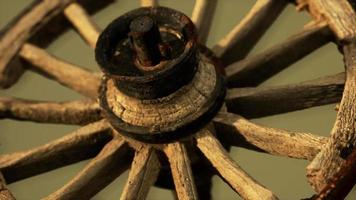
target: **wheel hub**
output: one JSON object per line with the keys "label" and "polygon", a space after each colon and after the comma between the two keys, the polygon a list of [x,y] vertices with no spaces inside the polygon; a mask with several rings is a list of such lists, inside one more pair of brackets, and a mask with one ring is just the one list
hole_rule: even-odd
{"label": "wheel hub", "polygon": [[155,8],[142,8],[131,11],[113,21],[102,33],[99,38],[96,49],[96,59],[105,75],[103,79],[100,95],[100,103],[113,127],[120,133],[137,140],[150,143],[161,143],[176,140],[194,133],[207,124],[220,108],[223,102],[225,92],[223,78],[212,59],[201,51],[197,42],[197,35],[194,25],[188,17],[177,11],[163,7]]}

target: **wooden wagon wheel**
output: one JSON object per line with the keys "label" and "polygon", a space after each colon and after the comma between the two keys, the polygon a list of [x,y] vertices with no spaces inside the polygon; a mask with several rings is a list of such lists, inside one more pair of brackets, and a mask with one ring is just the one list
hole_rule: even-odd
{"label": "wooden wagon wheel", "polygon": [[[307,169],[308,179],[316,192],[315,199],[343,199],[355,184],[356,158],[356,41],[356,18],[354,1],[340,0],[257,0],[255,5],[247,15],[232,31],[210,50],[203,46],[206,40],[216,1],[197,0],[192,16],[195,28],[187,17],[176,11],[158,6],[157,1],[141,0],[143,8],[133,11],[114,21],[98,38],[101,32],[90,18],[90,14],[110,4],[112,0],[37,0],[1,32],[0,45],[0,83],[3,88],[11,87],[25,70],[32,70],[56,81],[88,97],[86,101],[59,102],[43,102],[5,97],[0,97],[0,118],[26,120],[43,123],[79,124],[84,126],[60,139],[34,149],[0,156],[0,199],[15,199],[4,185],[86,159],[94,157],[88,165],[69,182],[45,199],[89,199],[131,166],[128,180],[121,199],[144,199],[150,187],[155,184],[166,187],[174,185],[179,199],[208,199],[210,195],[210,179],[213,174],[219,174],[243,199],[278,199],[274,194],[247,174],[228,155],[229,146],[239,146],[276,155],[312,160]],[[335,42],[344,56],[346,73],[336,75],[292,85],[263,88],[255,87],[265,80],[328,42]],[[272,115],[341,101],[336,121],[329,138],[265,127],[250,122],[248,118]],[[70,26],[67,21],[71,22],[78,32],[91,47],[96,47],[96,57],[105,74],[96,74],[52,56],[43,49]],[[298,33],[280,44],[260,54],[245,58],[249,52],[288,3],[293,3],[301,10],[306,9],[315,19]],[[227,81],[224,87],[223,75]]]}

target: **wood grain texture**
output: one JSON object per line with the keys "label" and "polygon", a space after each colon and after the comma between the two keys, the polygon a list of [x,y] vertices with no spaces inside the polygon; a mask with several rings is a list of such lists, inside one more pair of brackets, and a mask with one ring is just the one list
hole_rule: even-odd
{"label": "wood grain texture", "polygon": [[346,68],[346,81],[343,96],[339,108],[336,121],[331,132],[331,138],[327,144],[323,147],[321,151],[307,167],[307,172],[309,180],[313,187],[318,192],[328,184],[333,176],[338,170],[337,170],[346,160],[356,146],[356,73],[356,44],[354,43],[343,46],[344,57]]}
{"label": "wood grain texture", "polygon": [[20,99],[16,98],[6,97],[0,97],[0,119],[11,119],[29,121],[44,123],[76,124],[81,125],[96,121],[104,117],[100,107],[97,102],[90,100],[83,100],[64,102],[53,102],[37,101]]}
{"label": "wood grain texture", "polygon": [[63,10],[72,0],[42,0],[32,4],[30,6],[17,20],[12,27],[8,28],[6,32],[2,36],[0,39],[0,86],[4,88],[10,87],[19,77],[22,73],[23,69],[20,65],[8,65],[16,55],[24,43],[45,24],[51,19]]}
{"label": "wood grain texture", "polygon": [[128,179],[125,186],[120,198],[122,200],[145,200],[149,191],[150,187],[154,185],[160,170],[160,163],[158,159],[157,155],[154,149],[148,145],[143,145],[140,149],[136,150],[136,153],[132,163]]}
{"label": "wood grain texture", "polygon": [[4,178],[3,177],[1,171],[0,173],[0,200],[15,200],[14,196],[11,193],[7,188],[5,182]]}
{"label": "wood grain texture", "polygon": [[58,82],[63,85],[88,97],[96,99],[98,97],[98,93],[101,81],[100,74],[94,73],[74,65],[55,57],[56,56],[51,55],[44,50],[33,45],[26,43],[20,51],[20,56],[27,61],[30,65],[30,69],[43,75]]}
{"label": "wood grain texture", "polygon": [[260,87],[234,88],[227,91],[226,104],[229,111],[243,116],[247,118],[255,118],[284,113],[317,106],[339,102],[341,99],[344,87],[345,79],[345,73],[342,73],[334,75],[320,78],[313,80],[300,83],[280,86]]}
{"label": "wood grain texture", "polygon": [[158,5],[158,0],[140,0],[140,3],[142,7],[157,7]]}
{"label": "wood grain texture", "polygon": [[179,200],[189,200],[198,199],[195,183],[190,164],[190,160],[188,155],[187,150],[183,143],[175,142],[176,143],[171,143],[167,145],[167,146],[164,150],[168,158],[175,186],[177,194]]}
{"label": "wood grain texture", "polygon": [[58,200],[65,200],[69,199],[84,200],[90,199],[92,197],[101,190],[114,180],[121,174],[128,169],[131,161],[131,154],[129,146],[125,142],[124,140],[119,137],[115,137],[112,141],[105,145],[99,154],[80,172],[69,182],[61,188],[44,199],[49,200],[55,199]]}
{"label": "wood grain texture", "polygon": [[217,133],[230,144],[235,146],[239,146],[268,153],[275,155],[292,157],[293,158],[312,160],[319,151],[323,145],[327,142],[326,138],[307,133],[296,132],[262,126],[249,121],[241,116],[230,113],[219,113],[213,120]]}
{"label": "wood grain texture", "polygon": [[225,64],[231,64],[231,63],[242,59],[248,54],[263,35],[267,30],[273,23],[286,6],[288,2],[284,0],[257,0],[255,4],[246,16],[224,37],[214,46],[212,50],[216,55],[222,59]]}
{"label": "wood grain texture", "polygon": [[313,197],[313,200],[325,200],[342,199],[346,199],[348,195],[353,188],[356,183],[356,149],[354,149],[352,153],[346,160],[339,168],[338,170],[330,180],[330,183],[325,186],[321,191],[321,192]]}
{"label": "wood grain texture", "polygon": [[43,145],[30,150],[17,152],[3,155],[0,155],[0,171],[2,171],[7,182],[10,183],[29,177],[55,169],[64,166],[95,156],[106,143],[112,138],[110,126],[105,120],[102,120],[83,127],[63,137]]}
{"label": "wood grain texture", "polygon": [[302,31],[288,38],[283,42],[272,47],[259,54],[252,56],[240,61],[227,66],[226,71],[229,87],[247,87],[256,86],[284,69],[315,50],[332,40],[332,35],[329,29],[325,23],[319,23],[314,25],[305,27]]}
{"label": "wood grain texture", "polygon": [[77,3],[71,3],[64,11],[64,13],[67,18],[72,24],[78,32],[88,44],[90,47],[95,48],[96,44],[96,42],[99,36],[101,31],[97,24],[93,21],[89,15],[83,7]]}
{"label": "wood grain texture", "polygon": [[155,99],[150,99],[144,100],[135,98],[125,94],[116,87],[115,83],[112,79],[107,82],[107,89],[106,94],[108,101],[108,103],[113,112],[125,122],[134,125],[146,127],[152,127],[152,129],[161,130],[167,127],[176,127],[179,123],[176,121],[183,122],[191,117],[196,115],[197,110],[205,109],[204,108],[214,95],[215,88],[218,81],[217,78],[214,65],[206,62],[201,62],[194,77],[189,84],[185,85],[170,95]]}
{"label": "wood grain texture", "polygon": [[318,21],[326,21],[337,37],[339,41],[347,42],[351,42],[356,40],[356,14],[351,5],[347,0],[297,0],[301,8],[307,8],[313,17]]}
{"label": "wood grain texture", "polygon": [[208,129],[203,129],[196,138],[197,142],[197,146],[216,169],[227,183],[244,199],[249,200],[254,200],[259,199],[263,200],[278,199],[272,192],[260,184],[240,168],[230,157],[228,153],[216,138],[212,134]]}
{"label": "wood grain texture", "polygon": [[[26,41],[42,48],[47,48],[50,44],[67,31],[71,28],[71,24],[68,20],[64,14],[64,12],[59,12],[56,16],[52,18],[48,21]],[[79,3],[87,12],[89,15],[93,15],[98,12],[104,9],[108,6],[112,4],[116,0],[99,0],[101,1],[93,0],[76,0],[75,2]],[[5,28],[0,31],[1,36],[1,31],[4,33],[12,27],[13,27],[16,22],[22,17],[24,12],[25,14],[29,10],[24,9],[13,19],[5,26]],[[43,0],[30,0],[36,2],[40,2]]]}
{"label": "wood grain texture", "polygon": [[201,44],[205,44],[207,40],[208,36],[210,32],[210,29],[214,15],[217,3],[217,0],[196,0],[195,3],[191,17],[191,19],[195,25],[198,31],[198,40]]}

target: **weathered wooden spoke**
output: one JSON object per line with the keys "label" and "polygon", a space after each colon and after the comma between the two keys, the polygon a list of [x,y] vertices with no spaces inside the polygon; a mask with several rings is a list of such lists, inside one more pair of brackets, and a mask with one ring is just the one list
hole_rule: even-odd
{"label": "weathered wooden spoke", "polygon": [[99,36],[100,32],[101,32],[99,27],[92,20],[86,11],[82,6],[77,3],[72,3],[64,10],[64,14],[73,25],[86,42],[87,42],[90,47],[95,48],[96,42]]}
{"label": "weathered wooden spoke", "polygon": [[0,119],[11,119],[29,121],[44,123],[76,124],[87,124],[96,121],[104,117],[103,116],[102,112],[97,102],[90,100],[84,100],[64,102],[54,102],[36,101],[20,99],[16,98],[4,97],[0,97]]}
{"label": "weathered wooden spoke", "polygon": [[44,50],[33,45],[29,44],[25,44],[19,53],[21,57],[27,61],[30,65],[30,69],[43,75],[58,82],[63,85],[72,89],[86,96],[93,98],[97,98],[99,89],[100,81],[100,75],[86,70],[62,60],[51,55]]}
{"label": "weathered wooden spoke", "polygon": [[270,191],[252,178],[245,172],[229,157],[228,153],[216,138],[212,134],[208,129],[206,129],[201,131],[197,137],[197,146],[217,170],[223,178],[242,198],[247,199],[277,199],[277,197]]}
{"label": "weathered wooden spoke", "polygon": [[343,48],[346,65],[346,81],[343,95],[337,116],[337,118],[331,133],[331,137],[328,143],[323,147],[321,151],[310,164],[307,168],[309,180],[313,186],[318,192],[329,183],[330,180],[341,164],[344,163],[347,158],[355,147],[356,145],[356,69],[356,44],[352,43],[344,46]]}
{"label": "weathered wooden spoke", "polygon": [[332,35],[325,23],[319,23],[305,27],[301,32],[300,32],[290,37],[283,42],[272,47],[261,53],[232,64],[226,68],[226,73],[228,81],[228,85],[231,87],[245,87],[256,86],[267,79],[284,69],[323,45],[332,40]]}
{"label": "weathered wooden spoke", "polygon": [[0,171],[3,172],[7,182],[10,183],[48,171],[86,159],[95,156],[100,150],[112,137],[110,126],[105,120],[102,120],[83,127],[61,138],[54,141],[33,149],[4,155],[0,155]]}
{"label": "weathered wooden spoke", "polygon": [[313,197],[314,199],[321,200],[341,199],[345,199],[355,185],[356,169],[356,150],[354,149],[353,151],[339,168],[338,170],[333,176],[330,180],[330,184],[325,185],[322,189],[320,193]]}
{"label": "weathered wooden spoke", "polygon": [[299,4],[299,9],[307,8],[311,15],[317,20],[326,20],[329,26],[340,41],[349,42],[355,41],[356,31],[356,23],[355,12],[349,3],[345,0],[299,0],[295,1]]}
{"label": "weathered wooden spoke", "polygon": [[158,5],[158,0],[140,0],[140,3],[142,7],[157,7]]}
{"label": "weathered wooden spoke", "polygon": [[216,44],[213,48],[214,53],[222,59],[225,64],[230,64],[233,62],[243,59],[252,49],[258,41],[266,31],[272,24],[283,10],[287,4],[287,1],[283,0],[257,0],[253,7],[241,22],[240,22],[223,38]]}
{"label": "weathered wooden spoke", "polygon": [[217,2],[217,0],[196,0],[195,3],[191,18],[199,32],[199,37],[198,39],[200,43],[205,44],[210,31],[211,24],[213,19],[216,6]]}
{"label": "weathered wooden spoke", "polygon": [[47,20],[48,21],[60,13],[67,5],[74,0],[54,0],[50,1],[46,0],[47,1],[37,1],[29,6],[28,12],[23,13],[23,15],[9,27],[7,28],[5,33],[0,39],[0,86],[4,88],[9,87],[17,81],[23,70],[21,66],[17,64],[13,65],[9,64],[13,59],[26,41],[39,29],[46,24]]}
{"label": "weathered wooden spoke", "polygon": [[305,159],[312,160],[322,147],[327,141],[327,139],[322,137],[307,133],[301,133],[266,127],[253,123],[242,117],[231,113],[219,113],[213,120],[217,132],[224,137],[226,141],[233,145],[266,152],[275,155],[286,156],[294,158]]}
{"label": "weathered wooden spoke", "polygon": [[[211,177],[216,172],[238,193],[245,199],[278,199],[273,193],[253,179],[231,159],[221,143],[227,147],[237,146],[275,155],[301,159],[313,160],[307,169],[309,180],[319,194],[313,196],[318,199],[339,199],[345,197],[354,184],[356,132],[355,128],[356,110],[356,16],[353,2],[349,0],[293,0],[299,10],[306,9],[315,18],[303,30],[262,53],[245,58],[291,0],[258,0],[248,14],[223,38],[211,50],[200,48],[206,42],[217,2],[217,0],[196,0],[192,15],[192,22],[182,13],[158,6],[158,0],[140,0],[141,8],[127,14],[107,27],[102,33],[90,16],[93,12],[102,8],[114,0],[79,0],[36,0],[0,33],[0,87],[6,88],[12,86],[26,69],[34,71],[90,98],[91,100],[60,102],[33,101],[0,96],[0,118],[22,120],[44,123],[78,124],[85,126],[61,138],[31,150],[0,155],[0,199],[14,199],[4,183],[10,183],[96,156],[87,166],[68,183],[45,199],[89,199],[131,166],[130,174],[120,199],[146,199],[150,186],[164,184],[176,189],[178,199],[210,198]],[[335,42],[344,53],[347,72],[296,84],[268,87],[254,87],[330,41]],[[306,133],[271,128],[256,124],[246,119],[283,113],[341,101],[337,117],[330,139]],[[71,25],[91,47],[96,49],[96,58],[104,74],[89,71],[60,59],[46,52],[45,47]],[[222,74],[226,74],[228,91],[226,98]],[[227,64],[226,72],[220,74],[216,68]],[[192,175],[199,166],[207,167],[200,173]],[[132,164],[133,152],[130,146],[136,151]],[[168,182],[161,177],[169,177]],[[101,104],[94,102],[99,98]],[[195,32],[194,23],[199,34]]]}
{"label": "weathered wooden spoke", "polygon": [[177,142],[169,144],[166,148],[165,152],[168,158],[170,165],[178,198],[180,200],[185,200],[198,199],[194,178],[192,175],[189,156],[188,156],[186,148],[182,143]]}
{"label": "weathered wooden spoke", "polygon": [[271,115],[289,112],[297,110],[339,102],[341,99],[344,87],[345,79],[345,73],[338,74],[300,83],[281,86],[263,87],[234,88],[227,91],[226,104],[229,112],[237,113],[248,118],[256,118]]}
{"label": "weathered wooden spoke", "polygon": [[152,147],[146,146],[142,146],[140,149],[136,150],[136,154],[133,160],[128,179],[120,199],[123,200],[142,200],[146,199],[148,193],[151,186],[153,186],[157,178],[160,168],[160,163],[157,156],[155,151]]}
{"label": "weathered wooden spoke", "polygon": [[121,174],[128,169],[131,161],[131,154],[129,146],[125,142],[124,140],[119,137],[115,137],[112,141],[105,145],[99,154],[79,173],[68,183],[58,190],[44,199],[64,199],[89,199],[115,179]]}
{"label": "weathered wooden spoke", "polygon": [[0,199],[3,200],[15,200],[15,199],[9,190],[8,190],[6,186],[5,181],[0,171]]}
{"label": "weathered wooden spoke", "polygon": [[331,132],[331,137],[328,143],[324,146],[320,152],[310,164],[307,168],[307,172],[309,180],[312,185],[317,192],[321,192],[323,188],[335,188],[335,183],[333,183],[331,179],[337,172],[340,166],[344,164],[352,152],[356,143],[355,116],[355,99],[356,83],[355,85],[356,64],[355,60],[356,54],[356,46],[354,42],[356,37],[355,26],[356,28],[356,14],[351,5],[345,0],[332,0],[328,1],[320,0],[313,1],[308,0],[304,1],[298,1],[300,8],[308,8],[312,16],[317,19],[321,19],[321,15],[326,20],[341,44],[343,44],[342,48],[344,55],[344,59],[346,67],[346,81],[343,96],[338,111],[337,119]]}

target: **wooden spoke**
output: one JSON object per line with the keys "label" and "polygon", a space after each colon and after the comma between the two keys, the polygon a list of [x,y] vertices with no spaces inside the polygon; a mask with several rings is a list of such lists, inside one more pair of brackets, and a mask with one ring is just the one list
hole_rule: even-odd
{"label": "wooden spoke", "polygon": [[57,191],[45,198],[49,200],[54,199],[60,200],[71,199],[89,199],[115,179],[121,174],[128,169],[131,161],[131,154],[129,146],[120,138],[116,137],[104,147],[98,155],[77,175],[68,183],[61,188]]}
{"label": "wooden spoke", "polygon": [[331,179],[330,183],[324,187],[318,195],[312,199],[321,200],[344,199],[345,199],[352,189],[356,183],[356,149],[354,149],[352,153],[340,167],[340,168]]}
{"label": "wooden spoke", "polygon": [[176,142],[177,143],[172,143],[167,146],[164,150],[168,158],[170,164],[176,190],[177,194],[179,200],[188,200],[197,199],[197,193],[194,178],[193,178],[190,164],[190,160],[187,153],[186,147],[182,143]]}
{"label": "wooden spoke", "polygon": [[[254,6],[238,24],[209,51],[205,46],[218,0],[196,0],[192,15],[192,19],[198,31],[198,47],[205,52],[209,62],[227,66],[224,72],[228,89],[224,104],[219,113],[214,115],[211,123],[191,137],[162,144],[146,144],[127,138],[122,138],[104,117],[102,109],[96,101],[98,97],[103,75],[72,64],[49,53],[44,49],[71,25],[91,48],[95,48],[101,31],[90,16],[115,0],[35,0],[0,32],[0,88],[10,88],[28,68],[91,99],[63,102],[37,101],[0,96],[0,119],[11,119],[35,122],[80,125],[84,126],[56,140],[29,150],[0,155],[0,199],[15,199],[5,185],[87,159],[93,158],[84,168],[66,184],[44,199],[90,199],[131,166],[130,174],[120,199],[145,199],[152,185],[171,186],[174,182],[176,199],[211,199],[211,177],[217,173],[244,199],[278,199],[271,191],[252,178],[230,157],[226,147],[237,146],[273,155],[312,160],[307,169],[307,178],[317,193],[312,199],[344,199],[355,184],[356,162],[356,6],[355,0],[255,0]],[[329,42],[335,42],[344,55],[346,72],[296,84],[277,86],[255,87],[314,51]],[[271,128],[256,124],[247,119],[289,112],[337,102],[337,118],[329,138],[306,133]],[[298,33],[261,53],[246,58],[260,39],[286,7],[288,3],[295,3],[298,10],[305,9],[315,18]],[[147,99],[138,86],[156,82],[165,82],[165,74],[147,74],[151,77],[125,77],[135,74],[131,69],[126,72],[110,74],[123,82],[131,82],[119,88],[137,96],[137,101]],[[142,120],[143,115],[134,116],[126,110],[124,115],[135,124],[123,119],[124,123],[110,121],[120,129],[125,129],[125,125],[139,126],[135,132],[142,132],[142,123],[154,124],[163,117]],[[119,115],[121,110],[115,107],[120,96],[107,91],[109,103],[107,110]],[[159,7],[158,0],[139,0],[142,7]],[[166,103],[146,100],[140,110]],[[149,59],[147,66],[156,64],[161,59]],[[168,124],[171,128],[184,123],[177,118],[177,124]],[[171,57],[163,48],[164,59]],[[192,62],[196,60],[188,58],[190,54],[182,60]],[[174,91],[187,87],[178,84]],[[182,99],[188,102],[197,103],[189,99]],[[124,98],[122,102],[132,104]],[[210,97],[198,92],[204,98]],[[155,56],[143,55],[142,58]],[[152,46],[157,49],[157,42]]]}
{"label": "wooden spoke", "polygon": [[298,33],[292,36],[285,41],[271,48],[260,54],[255,55],[230,65],[226,69],[226,74],[228,78],[228,85],[231,87],[245,87],[256,86],[293,63],[302,58],[323,45],[332,40],[332,35],[325,23],[308,26]]}
{"label": "wooden spoke", "polygon": [[37,31],[48,21],[54,17],[66,7],[72,0],[48,0],[44,1],[37,1],[33,3],[13,22],[5,29],[0,40],[0,87],[6,88],[11,86],[19,77],[22,73],[23,69],[22,69],[21,65],[13,65],[9,64],[13,59],[20,49],[23,44]]}
{"label": "wooden spoke", "polygon": [[90,72],[72,64],[66,62],[49,54],[44,50],[33,45],[29,44],[25,44],[20,51],[20,56],[30,63],[31,65],[30,69],[40,73],[41,74],[58,82],[63,85],[72,89],[86,96],[93,98],[97,98],[100,84],[100,75]]}
{"label": "wooden spoke", "polygon": [[355,41],[356,37],[356,21],[355,12],[350,4],[345,0],[297,0],[300,6],[300,9],[307,7],[309,11],[316,20],[323,20],[327,21],[330,27],[340,41],[349,42]]}
{"label": "wooden spoke", "polygon": [[95,48],[96,44],[96,42],[100,34],[100,29],[90,17],[86,11],[82,6],[77,3],[72,3],[64,10],[64,14],[73,25],[79,33],[89,45],[90,47]]}
{"label": "wooden spoke", "polygon": [[212,164],[228,184],[244,199],[277,199],[277,197],[270,191],[252,178],[245,172],[229,157],[228,153],[215,137],[210,132],[209,130],[205,129],[198,134],[197,138],[197,146]]}
{"label": "wooden spoke", "polygon": [[248,118],[254,118],[289,112],[316,106],[340,102],[343,91],[345,80],[345,73],[341,73],[336,75],[324,77],[318,79],[297,84],[293,84],[282,86],[264,87],[242,88],[237,88],[228,90],[226,101],[227,106],[229,111],[236,113]]}
{"label": "wooden spoke", "polygon": [[6,97],[0,97],[0,119],[12,119],[30,121],[45,123],[77,124],[87,124],[98,120],[102,118],[101,109],[97,102],[89,100],[74,101],[64,102],[54,102],[34,101],[14,98]]}
{"label": "wooden spoke", "polygon": [[209,33],[215,10],[217,2],[217,0],[196,0],[191,19],[194,23],[198,31],[199,38],[198,39],[201,44],[205,44]]}
{"label": "wooden spoke", "polygon": [[106,143],[112,138],[110,126],[106,121],[102,120],[83,127],[61,138],[49,143],[31,150],[2,155],[0,155],[0,171],[2,171],[8,183],[10,183],[48,171],[67,165],[95,156],[103,146]]}
{"label": "wooden spoke", "polygon": [[294,158],[312,160],[322,147],[327,141],[327,139],[322,137],[313,135],[308,133],[300,133],[266,127],[252,123],[241,116],[229,113],[219,113],[213,120],[216,129],[220,136],[221,136],[227,141],[234,145],[262,151],[275,155],[286,156]]}
{"label": "wooden spoke", "polygon": [[356,122],[355,124],[356,115],[356,45],[354,42],[343,47],[345,64],[346,64],[346,81],[343,95],[337,116],[337,118],[331,133],[331,137],[328,143],[322,148],[320,152],[310,164],[307,168],[309,181],[310,181],[316,191],[320,192],[323,187],[325,187],[338,169],[346,160],[356,145]]}
{"label": "wooden spoke", "polygon": [[141,6],[144,7],[157,7],[158,5],[158,0],[140,0]]}
{"label": "wooden spoke", "polygon": [[235,61],[243,59],[251,50],[266,31],[272,24],[279,15],[283,10],[287,4],[287,1],[283,0],[257,0],[253,7],[242,21],[230,32],[216,44],[213,48],[214,53],[221,58],[225,64],[230,64]]}
{"label": "wooden spoke", "polygon": [[6,187],[5,181],[0,171],[0,199],[3,200],[15,200],[14,196],[11,193]]}
{"label": "wooden spoke", "polygon": [[146,199],[148,193],[151,186],[154,185],[160,170],[160,163],[157,156],[155,151],[152,147],[146,146],[142,146],[142,148],[136,152],[130,171],[128,180],[126,184],[120,199],[123,200],[142,200]]}

